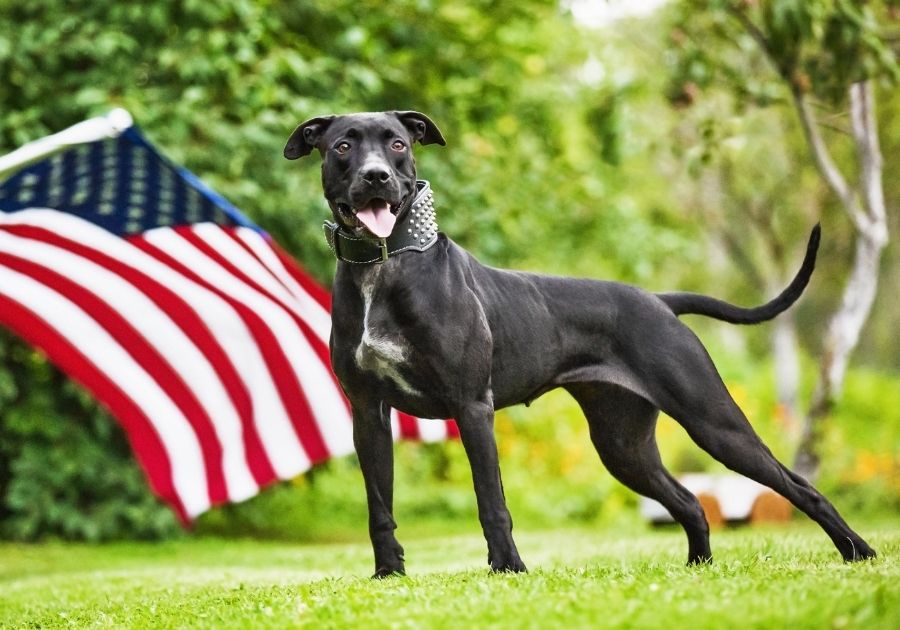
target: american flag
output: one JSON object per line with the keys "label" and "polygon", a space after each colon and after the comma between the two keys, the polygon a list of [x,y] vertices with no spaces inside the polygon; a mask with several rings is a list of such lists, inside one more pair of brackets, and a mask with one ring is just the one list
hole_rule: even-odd
{"label": "american flag", "polygon": [[[330,297],[262,230],[190,172],[166,159],[133,125],[126,111],[117,110],[34,142],[0,159],[0,323],[40,350],[66,374],[89,390],[121,423],[152,488],[186,523],[216,504],[247,499],[271,482],[296,476],[317,463],[353,452],[350,410],[329,365]],[[454,423],[419,419],[393,411],[394,437],[435,441],[458,435]]]}

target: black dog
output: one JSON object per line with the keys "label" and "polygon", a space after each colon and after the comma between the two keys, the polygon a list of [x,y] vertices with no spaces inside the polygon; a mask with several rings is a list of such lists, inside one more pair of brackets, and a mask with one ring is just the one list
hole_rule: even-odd
{"label": "black dog", "polygon": [[525,571],[511,534],[512,523],[504,498],[493,431],[494,409],[530,401],[552,389],[563,387],[578,401],[588,420],[591,438],[605,466],[625,485],[662,503],[687,532],[689,564],[711,560],[707,522],[697,499],[665,471],[653,435],[659,409],[680,423],[696,443],[728,467],[777,491],[817,522],[830,537],[846,561],[876,556],[867,543],[851,530],[829,502],[806,481],[780,464],[763,444],[729,394],[703,345],[676,316],[690,312],[745,325],[770,319],[788,307],[801,295],[813,270],[819,237],[818,226],[813,230],[801,269],[786,291],[765,306],[745,309],[705,296],[686,293],[655,294],[620,283],[545,276],[487,268],[437,230],[429,184],[417,180],[411,144],[445,144],[440,131],[428,117],[417,112],[388,112],[319,117],[301,124],[290,137],[283,154],[293,160],[318,149],[323,158],[322,182],[335,222],[326,222],[326,238],[339,260],[334,284],[331,347],[333,367],[352,406],[355,444],[365,482],[377,577],[404,572],[403,550],[395,537],[392,511],[393,461],[389,408],[428,418],[456,418],[471,467],[480,519],[488,547],[488,561],[493,571]]}

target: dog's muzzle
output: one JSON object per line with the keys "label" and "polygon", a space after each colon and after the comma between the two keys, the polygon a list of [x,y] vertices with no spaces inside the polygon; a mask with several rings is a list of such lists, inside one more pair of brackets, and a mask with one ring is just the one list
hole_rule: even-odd
{"label": "dog's muzzle", "polygon": [[[392,229],[389,236],[380,238],[378,244],[350,233],[335,222],[327,221],[322,225],[330,248],[337,258],[346,262],[360,264],[383,263],[391,256],[407,251],[425,251],[437,242],[438,228],[435,218],[433,195],[429,182],[422,180],[416,180],[416,194],[409,209],[400,221]],[[389,205],[387,210],[380,211],[390,212]]]}

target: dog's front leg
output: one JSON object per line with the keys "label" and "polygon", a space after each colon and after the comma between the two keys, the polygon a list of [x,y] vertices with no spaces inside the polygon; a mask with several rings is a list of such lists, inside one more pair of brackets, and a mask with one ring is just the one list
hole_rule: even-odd
{"label": "dog's front leg", "polygon": [[369,531],[375,558],[375,572],[372,578],[380,578],[395,574],[405,574],[404,553],[394,534],[396,526],[392,513],[393,485],[393,444],[388,408],[381,403],[363,407],[353,406],[353,431],[354,443],[366,487],[369,518]]}
{"label": "dog's front leg", "polygon": [[488,546],[488,562],[494,572],[524,572],[526,568],[519,555],[512,537],[512,520],[506,504],[501,481],[498,456],[494,433],[494,408],[490,403],[478,402],[469,405],[458,414],[457,420],[463,445],[470,463],[477,500],[479,517]]}

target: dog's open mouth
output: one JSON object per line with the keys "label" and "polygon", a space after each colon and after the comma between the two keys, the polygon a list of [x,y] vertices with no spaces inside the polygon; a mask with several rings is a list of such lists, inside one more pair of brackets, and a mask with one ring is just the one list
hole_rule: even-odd
{"label": "dog's open mouth", "polygon": [[346,216],[355,218],[358,223],[366,228],[370,233],[379,238],[386,238],[390,236],[396,222],[396,213],[399,209],[399,204],[394,208],[383,198],[373,198],[362,207],[354,209],[345,204],[339,204],[339,210]]}

